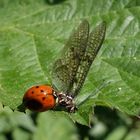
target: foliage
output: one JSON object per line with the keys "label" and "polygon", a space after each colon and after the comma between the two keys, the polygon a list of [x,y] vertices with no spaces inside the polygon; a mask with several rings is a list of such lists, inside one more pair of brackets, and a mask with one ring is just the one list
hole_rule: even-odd
{"label": "foliage", "polygon": [[[127,0],[117,1],[113,0],[109,1],[97,0],[66,0],[53,5],[53,0],[50,6],[47,1],[39,0],[35,1],[31,0],[12,0],[1,0],[0,3],[0,60],[0,100],[2,104],[16,111],[21,104],[23,95],[30,86],[38,84],[51,84],[51,71],[54,60],[58,58],[63,47],[66,41],[69,37],[73,28],[79,24],[82,19],[87,19],[89,22],[92,29],[103,20],[106,21],[107,25],[106,39],[89,73],[84,86],[76,99],[77,102],[80,102],[89,95],[91,94],[95,95],[79,107],[79,111],[74,114],[69,114],[65,112],[59,112],[51,111],[39,114],[38,113],[34,124],[31,117],[23,113],[14,111],[14,113],[10,111],[10,116],[6,109],[1,106],[0,120],[3,125],[0,137],[2,139],[6,139],[4,134],[9,137],[9,132],[13,131],[12,137],[16,136],[15,140],[21,135],[26,135],[26,139],[33,137],[36,139],[42,136],[42,140],[46,135],[49,140],[55,132],[55,127],[60,130],[59,125],[64,126],[63,134],[59,132],[57,137],[61,139],[68,136],[73,136],[69,139],[76,139],[78,136],[72,132],[76,132],[76,130],[69,118],[87,126],[92,119],[95,127],[98,116],[93,118],[92,114],[93,112],[92,107],[100,105],[110,107],[134,116],[139,116],[140,96],[139,97],[140,85],[140,70],[140,44],[139,40],[140,34],[139,24],[140,18],[140,2],[137,0]],[[106,130],[106,124],[102,121],[103,130],[107,140],[114,138],[119,139],[128,131],[129,125],[120,125],[113,127],[112,133],[108,133],[112,130]],[[139,130],[134,129],[131,133],[130,132],[127,140],[138,137]],[[50,133],[50,128],[44,124],[51,123],[55,126],[52,134],[46,133],[47,129]],[[119,120],[123,120],[128,119],[131,125],[135,119],[124,116],[119,116]],[[15,120],[20,117],[24,120],[25,119],[29,124],[17,122]],[[62,123],[65,123],[69,127],[65,129],[65,125]],[[106,85],[101,89],[98,88],[102,85]],[[10,123],[6,124],[7,118]],[[93,92],[99,89],[98,93]],[[58,119],[58,124],[54,122]],[[90,132],[95,137],[94,133]],[[36,122],[38,126],[36,129]],[[37,133],[34,132],[38,129]]]}

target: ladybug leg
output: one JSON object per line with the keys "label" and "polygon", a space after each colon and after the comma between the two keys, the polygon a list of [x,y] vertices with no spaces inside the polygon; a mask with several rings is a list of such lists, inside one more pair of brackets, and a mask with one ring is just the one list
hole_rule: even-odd
{"label": "ladybug leg", "polygon": [[77,109],[78,108],[74,105],[76,104],[70,104],[66,106],[67,109],[70,113],[74,113]]}
{"label": "ladybug leg", "polygon": [[73,100],[73,97],[69,95],[67,95],[66,107],[67,109],[70,113],[74,113],[77,109],[75,104]]}
{"label": "ladybug leg", "polygon": [[65,106],[67,101],[67,97],[66,94],[65,94],[61,92],[62,93],[60,93],[57,95],[58,99],[58,103],[61,105]]}
{"label": "ladybug leg", "polygon": [[61,92],[57,94],[58,102],[59,105],[65,107],[68,111],[68,112],[72,113],[76,111],[77,109],[75,104],[73,100],[73,97],[70,95],[68,95],[62,92]]}

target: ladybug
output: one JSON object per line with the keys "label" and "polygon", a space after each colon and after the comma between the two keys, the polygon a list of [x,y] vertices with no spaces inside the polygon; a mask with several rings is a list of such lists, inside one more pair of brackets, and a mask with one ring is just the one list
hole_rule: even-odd
{"label": "ladybug", "polygon": [[46,111],[54,108],[56,104],[56,97],[54,89],[51,86],[47,85],[37,85],[39,86],[34,86],[28,89],[24,95],[23,99],[23,103],[25,107],[26,108],[27,108],[33,111],[40,112]]}
{"label": "ladybug", "polygon": [[57,106],[64,107],[69,111],[67,112],[75,112],[76,108],[77,109],[73,101],[73,98],[69,95],[66,94],[62,92],[56,92],[51,86],[47,85],[38,85],[30,88],[26,91],[23,97],[23,103],[25,107],[26,108],[32,111],[39,112],[47,111],[48,110],[53,109]]}

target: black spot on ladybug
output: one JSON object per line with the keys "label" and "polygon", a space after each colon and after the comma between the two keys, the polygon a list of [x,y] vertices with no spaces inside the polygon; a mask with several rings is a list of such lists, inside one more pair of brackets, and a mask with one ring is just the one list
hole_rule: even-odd
{"label": "black spot on ladybug", "polygon": [[42,100],[45,100],[46,98],[47,97],[42,97]]}
{"label": "black spot on ladybug", "polygon": [[39,90],[42,92],[44,92],[44,90]]}
{"label": "black spot on ladybug", "polygon": [[39,86],[36,86],[36,88],[39,88]]}
{"label": "black spot on ladybug", "polygon": [[30,92],[33,94],[34,94],[34,91]]}

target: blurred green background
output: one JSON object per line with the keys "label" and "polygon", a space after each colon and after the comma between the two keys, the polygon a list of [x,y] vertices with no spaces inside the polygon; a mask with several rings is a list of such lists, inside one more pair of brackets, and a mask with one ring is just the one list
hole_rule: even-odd
{"label": "blurred green background", "polygon": [[53,140],[61,140],[65,139],[70,140],[139,140],[140,136],[140,122],[138,118],[129,116],[119,112],[118,111],[109,109],[110,108],[103,107],[97,106],[99,107],[95,107],[95,113],[92,118],[91,122],[90,127],[82,125],[78,123],[74,123],[71,119],[66,116],[61,114],[62,113],[49,111],[42,113],[33,113],[29,112],[26,114],[19,112],[14,112],[10,109],[8,107],[4,107],[1,111],[0,116],[0,140],[34,140]]}
{"label": "blurred green background", "polygon": [[[140,36],[140,15],[140,0],[122,0],[118,1],[114,0],[47,0],[0,0],[0,64],[0,140],[85,140],[140,140],[140,120],[139,122],[140,98],[139,94],[140,88],[140,44],[139,40]],[[91,99],[81,110],[80,115],[75,116],[59,111],[49,111],[41,113],[35,113],[28,111],[25,113],[17,111],[18,105],[20,105],[22,101],[22,97],[26,89],[32,85],[38,83],[45,83],[51,81],[50,77],[44,76],[49,73],[52,63],[56,56],[58,55],[69,36],[75,24],[78,25],[81,20],[87,18],[90,22],[91,28],[93,28],[92,24],[96,24],[103,20],[107,21],[107,33],[104,47],[99,54],[97,60],[92,68],[88,78],[86,81],[86,85],[78,96],[79,100],[86,94],[94,90],[102,84],[104,80],[109,81],[109,80],[113,81],[111,84],[100,92],[98,98]],[[93,103],[95,107],[90,110],[94,112],[86,112]]]}

